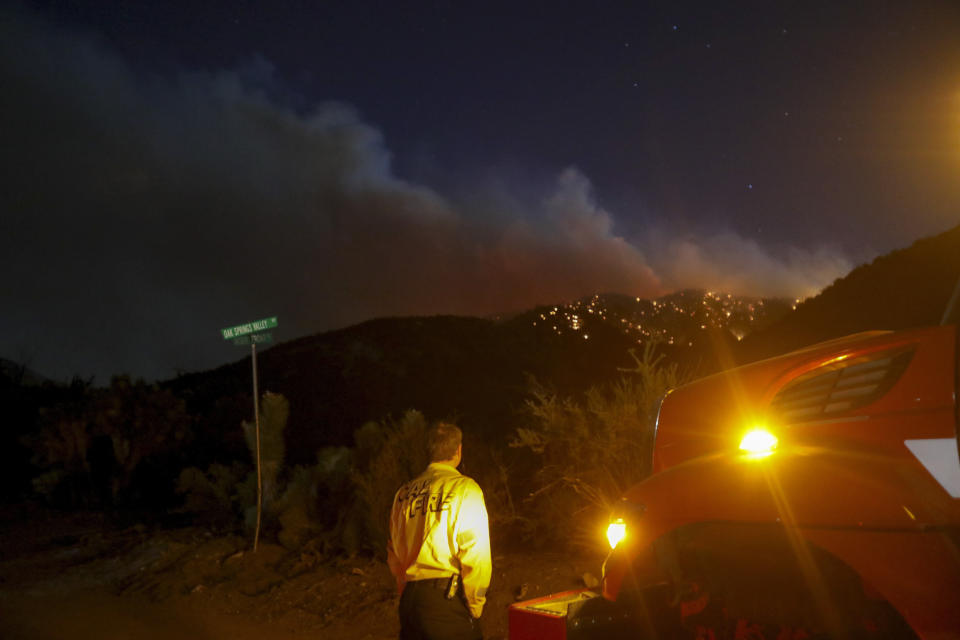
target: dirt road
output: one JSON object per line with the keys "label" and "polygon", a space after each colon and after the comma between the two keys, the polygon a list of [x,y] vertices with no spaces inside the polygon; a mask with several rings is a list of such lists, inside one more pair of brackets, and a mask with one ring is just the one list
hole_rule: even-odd
{"label": "dirt road", "polygon": [[[255,555],[249,548],[249,541],[236,535],[216,536],[198,528],[148,531],[143,525],[116,530],[97,514],[66,515],[32,511],[25,514],[3,513],[6,524],[0,534],[0,637],[7,639],[42,640],[67,638],[71,640],[135,638],[165,640],[177,638],[257,640],[294,640],[323,637],[327,640],[384,640],[397,637],[396,592],[384,561],[367,557],[329,557],[306,548],[294,553],[273,544],[262,544]],[[507,610],[519,594],[531,598],[582,586],[584,573],[597,573],[600,559],[546,552],[499,554],[494,550],[494,577],[481,625],[488,640],[504,639],[507,635]]]}

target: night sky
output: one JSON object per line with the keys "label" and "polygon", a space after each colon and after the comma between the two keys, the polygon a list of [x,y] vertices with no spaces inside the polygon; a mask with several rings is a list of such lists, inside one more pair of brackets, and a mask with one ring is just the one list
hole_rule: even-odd
{"label": "night sky", "polygon": [[519,2],[515,3],[68,1],[5,4],[0,10],[0,213],[0,355],[58,379],[94,375],[101,385],[115,372],[160,379],[238,359],[247,352],[222,340],[218,329],[277,314],[277,340],[291,339],[381,316],[443,313],[487,315],[608,291],[650,297],[688,286],[756,295],[810,296],[859,264],[960,223],[960,4],[954,2],[776,3]]}

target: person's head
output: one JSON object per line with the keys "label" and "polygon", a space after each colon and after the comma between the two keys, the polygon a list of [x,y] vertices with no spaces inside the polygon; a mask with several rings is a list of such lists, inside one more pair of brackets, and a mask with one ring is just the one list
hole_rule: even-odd
{"label": "person's head", "polygon": [[460,463],[462,451],[462,432],[457,426],[451,423],[439,422],[428,433],[428,453],[431,462],[454,462],[453,467]]}

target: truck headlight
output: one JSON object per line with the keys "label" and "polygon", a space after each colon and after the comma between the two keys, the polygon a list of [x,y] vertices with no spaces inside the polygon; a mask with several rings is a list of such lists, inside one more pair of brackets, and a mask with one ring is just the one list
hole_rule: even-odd
{"label": "truck headlight", "polygon": [[771,455],[775,450],[779,440],[770,432],[763,428],[755,428],[744,435],[739,445],[739,449],[745,452],[749,458],[762,458]]}
{"label": "truck headlight", "polygon": [[612,550],[620,543],[626,536],[626,524],[622,518],[617,518],[608,525],[606,535]]}

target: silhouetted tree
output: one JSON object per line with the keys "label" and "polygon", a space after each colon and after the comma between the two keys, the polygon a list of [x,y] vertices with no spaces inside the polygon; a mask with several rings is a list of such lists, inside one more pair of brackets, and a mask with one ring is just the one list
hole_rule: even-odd
{"label": "silhouetted tree", "polygon": [[658,400],[671,388],[678,386],[690,377],[675,364],[665,365],[655,342],[647,342],[641,355],[630,352],[637,366],[624,370],[622,379],[608,385],[590,389],[581,401],[568,397],[561,397],[534,383],[527,406],[530,424],[517,430],[510,446],[528,450],[539,458],[539,468],[534,477],[534,485],[527,498],[537,516],[532,522],[538,529],[527,533],[542,539],[562,531],[562,540],[577,542],[577,528],[591,529],[583,532],[585,540],[594,541],[592,528],[595,523],[590,517],[573,518],[575,514],[609,513],[627,488],[649,475]]}

